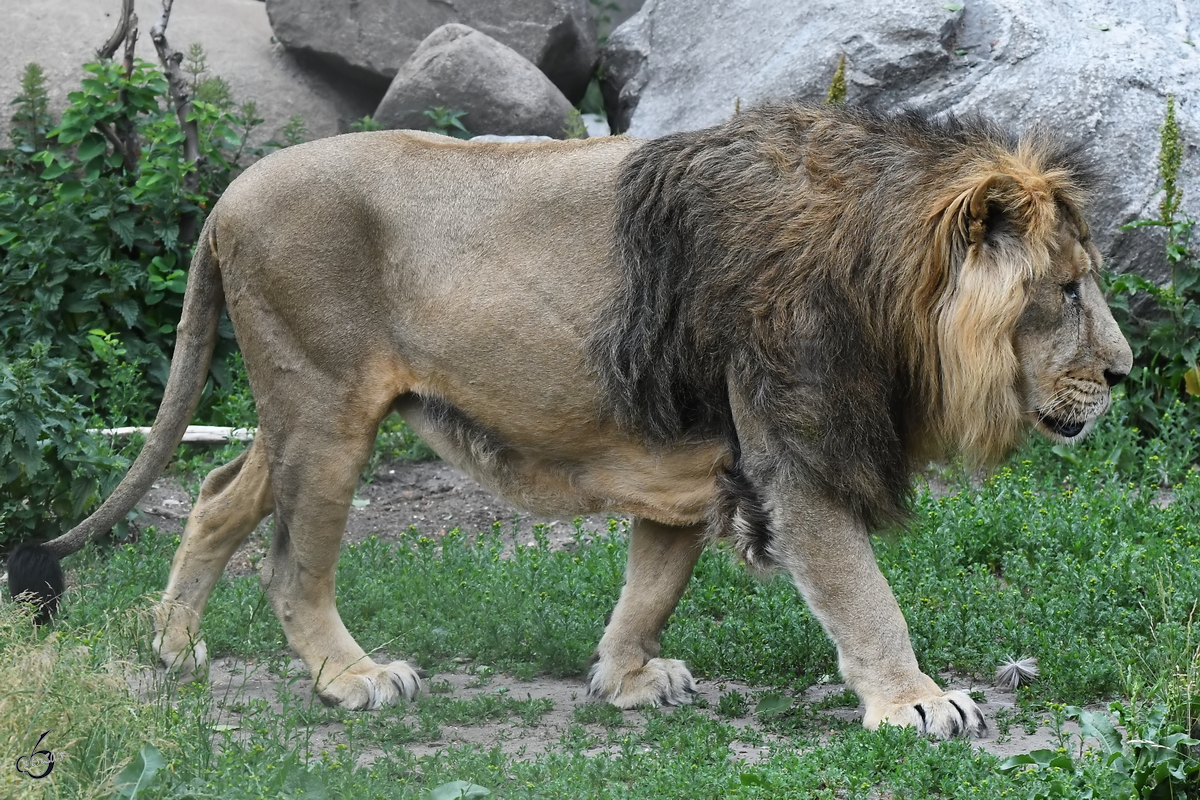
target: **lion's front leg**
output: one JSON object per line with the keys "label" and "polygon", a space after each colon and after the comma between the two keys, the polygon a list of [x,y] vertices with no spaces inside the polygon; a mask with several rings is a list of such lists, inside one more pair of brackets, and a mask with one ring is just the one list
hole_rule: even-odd
{"label": "lion's front leg", "polygon": [[683,592],[704,546],[703,530],[698,527],[670,527],[642,519],[635,519],[631,529],[626,583],[597,650],[595,663],[589,675],[589,695],[623,708],[685,704],[697,690],[692,677],[683,661],[660,658],[660,633]]}
{"label": "lion's front leg", "polygon": [[907,725],[937,737],[948,738],[965,733],[980,736],[987,730],[982,714],[966,692],[941,690],[936,683],[919,669],[904,616],[876,562],[867,532],[847,511],[807,497],[801,502],[776,502],[776,529],[770,549],[776,560],[790,572],[809,607],[836,644],[842,676],[865,704],[864,726],[873,730],[885,721],[893,725]]}

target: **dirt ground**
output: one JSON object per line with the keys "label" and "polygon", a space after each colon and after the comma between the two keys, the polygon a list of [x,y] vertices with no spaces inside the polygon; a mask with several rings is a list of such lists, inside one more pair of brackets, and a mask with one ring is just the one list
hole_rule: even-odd
{"label": "dirt ground", "polygon": [[[499,521],[512,534],[514,545],[529,544],[533,539],[533,525],[546,524],[551,547],[575,546],[572,521],[538,517],[513,508],[444,462],[385,464],[371,483],[361,486],[351,512],[344,541],[357,542],[373,535],[387,541],[414,524],[426,535],[437,535],[458,527],[468,531],[484,530]],[[583,676],[561,679],[541,677],[527,682],[499,674],[481,682],[468,664],[457,671],[432,676],[452,696],[466,700],[482,693],[504,691],[516,699],[543,698],[553,701],[554,709],[531,728],[512,721],[465,726],[442,726],[442,737],[435,742],[406,745],[418,756],[454,745],[476,744],[531,758],[555,748],[570,725],[575,708],[587,701]],[[219,724],[237,726],[241,709],[257,700],[279,708],[281,691],[306,701],[312,694],[311,678],[295,658],[284,668],[270,669],[267,658],[258,663],[223,657],[214,661],[209,677]],[[1057,745],[1053,731],[1044,725],[1033,732],[1014,724],[1003,734],[996,717],[1015,708],[1014,694],[946,674],[950,687],[983,692],[987,701],[981,704],[990,732],[976,743],[999,757]],[[169,479],[161,479],[138,507],[142,514],[136,525],[155,525],[160,531],[181,532],[192,501],[186,488]],[[267,548],[270,522],[268,518],[236,553],[228,569],[235,575],[251,574]],[[698,682],[703,713],[712,715],[722,694],[735,690],[750,698],[760,689],[730,681],[709,678]],[[335,744],[347,733],[341,722],[319,726],[311,740],[314,750]],[[752,763],[769,755],[771,738],[766,736],[764,745],[734,742],[734,758]],[[799,702],[812,703],[847,689],[842,684],[811,686],[799,695]],[[852,721],[861,717],[860,709],[834,708],[820,712]],[[584,529],[598,532],[607,529],[608,517],[584,517]],[[725,722],[757,731],[759,723],[752,713]],[[625,725],[635,729],[644,723],[641,712],[624,712]],[[589,731],[603,737],[603,728],[588,725]]]}

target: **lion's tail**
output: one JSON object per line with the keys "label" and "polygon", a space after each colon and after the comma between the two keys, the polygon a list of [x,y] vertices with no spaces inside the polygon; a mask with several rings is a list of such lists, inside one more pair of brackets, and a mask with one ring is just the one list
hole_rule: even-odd
{"label": "lion's tail", "polygon": [[60,558],[75,552],[125,518],[161,474],[181,441],[202,394],[217,336],[219,319],[223,304],[223,287],[216,258],[213,219],[212,215],[202,231],[191,264],[169,377],[158,413],[144,445],[124,479],[94,513],[69,531],[43,545],[48,552]]}

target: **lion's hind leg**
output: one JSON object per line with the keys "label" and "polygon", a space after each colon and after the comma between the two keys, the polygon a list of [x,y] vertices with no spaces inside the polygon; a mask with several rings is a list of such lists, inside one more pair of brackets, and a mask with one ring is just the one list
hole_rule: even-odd
{"label": "lion's hind leg", "polygon": [[257,441],[234,460],[210,472],[203,483],[199,498],[189,517],[182,539],[173,559],[169,580],[162,599],[154,610],[155,628],[154,651],[168,668],[175,670],[186,681],[205,667],[207,652],[199,633],[200,619],[213,588],[233,553],[260,521],[272,512],[273,502],[265,454],[261,441]]}
{"label": "lion's hind leg", "polygon": [[316,694],[327,704],[350,709],[376,709],[415,697],[421,688],[418,672],[404,660],[379,665],[366,654],[345,627],[336,606],[335,577],[342,539],[359,476],[370,455],[380,419],[390,410],[391,396],[376,404],[374,387],[347,381],[352,390],[308,382],[306,396],[276,395],[259,419],[271,426],[271,475],[276,507],[273,541],[260,578],[290,645],[304,661],[314,678]]}
{"label": "lion's hind leg", "polygon": [[622,708],[685,704],[697,690],[692,676],[683,661],[659,658],[661,631],[682,595],[705,543],[703,528],[698,527],[676,528],[641,519],[635,519],[631,530],[626,583],[597,650],[594,664],[589,674],[589,695]]}

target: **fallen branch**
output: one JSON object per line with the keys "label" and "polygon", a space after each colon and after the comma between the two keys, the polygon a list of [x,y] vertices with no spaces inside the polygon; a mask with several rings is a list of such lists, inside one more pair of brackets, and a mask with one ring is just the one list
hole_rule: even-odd
{"label": "fallen branch", "polygon": [[[218,444],[223,444],[235,441],[252,441],[256,434],[256,428],[236,428],[220,426],[212,426],[195,425],[187,427],[182,440],[183,443]],[[139,434],[144,436],[149,433],[151,427],[138,427],[134,426],[105,429],[88,429],[88,433],[97,434],[114,438],[131,436]]]}

